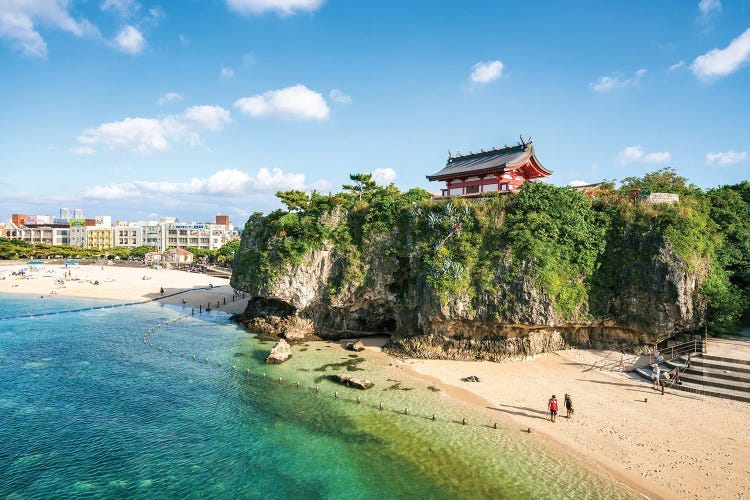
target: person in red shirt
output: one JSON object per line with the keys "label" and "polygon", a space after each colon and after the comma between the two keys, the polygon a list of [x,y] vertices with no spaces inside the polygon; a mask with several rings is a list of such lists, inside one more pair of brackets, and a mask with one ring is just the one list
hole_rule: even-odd
{"label": "person in red shirt", "polygon": [[558,402],[555,395],[554,396],[553,394],[548,403],[548,408],[550,412],[550,421],[555,422],[558,411]]}

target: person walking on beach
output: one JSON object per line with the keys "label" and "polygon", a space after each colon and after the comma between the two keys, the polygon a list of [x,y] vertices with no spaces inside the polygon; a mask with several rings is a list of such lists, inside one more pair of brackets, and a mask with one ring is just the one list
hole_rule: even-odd
{"label": "person walking on beach", "polygon": [[160,287],[160,293],[163,297],[164,294],[164,290],[163,287]]}
{"label": "person walking on beach", "polygon": [[567,414],[566,413],[566,418],[570,419],[571,415],[575,412],[574,411],[571,395],[566,393],[564,397],[564,402]]}
{"label": "person walking on beach", "polygon": [[558,402],[555,395],[552,395],[552,396],[548,402],[548,407],[550,414],[550,421],[555,422],[558,411]]}
{"label": "person walking on beach", "polygon": [[624,367],[625,355],[623,350],[621,350],[620,354],[619,367],[619,371],[622,372],[623,372]]}
{"label": "person walking on beach", "polygon": [[653,388],[659,390],[660,374],[661,371],[659,365],[655,363],[655,364],[652,365],[652,376],[653,384],[654,384]]}

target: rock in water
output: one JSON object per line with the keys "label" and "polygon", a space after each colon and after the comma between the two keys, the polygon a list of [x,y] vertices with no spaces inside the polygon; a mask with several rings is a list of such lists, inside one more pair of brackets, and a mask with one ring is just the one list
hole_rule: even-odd
{"label": "rock in water", "polygon": [[352,342],[348,342],[345,346],[347,350],[355,351],[359,352],[365,350],[365,347],[361,340],[359,340]]}
{"label": "rock in water", "polygon": [[341,384],[363,390],[368,389],[374,386],[372,382],[366,379],[356,378],[346,374],[341,373],[339,374],[329,376],[330,379]]}
{"label": "rock in water", "polygon": [[291,346],[282,338],[272,349],[269,356],[266,360],[266,363],[280,364],[288,359],[292,356]]}

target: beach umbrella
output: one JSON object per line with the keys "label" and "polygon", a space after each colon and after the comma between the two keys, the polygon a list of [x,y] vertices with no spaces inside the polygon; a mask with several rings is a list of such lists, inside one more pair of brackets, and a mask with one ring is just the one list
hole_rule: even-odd
{"label": "beach umbrella", "polygon": [[29,261],[28,260],[27,265],[42,265],[45,263],[43,262],[38,260],[32,260],[34,261]]}

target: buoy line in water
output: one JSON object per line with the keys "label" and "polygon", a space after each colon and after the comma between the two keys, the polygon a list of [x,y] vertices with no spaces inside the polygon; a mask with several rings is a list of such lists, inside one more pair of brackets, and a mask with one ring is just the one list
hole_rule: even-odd
{"label": "buoy line in water", "polygon": [[[0,317],[0,321],[5,320],[31,318],[55,315],[60,314],[81,312],[129,306],[144,304],[151,302],[157,302],[163,299],[194,291],[205,290],[209,290],[209,287],[197,287],[189,289],[183,290],[174,293],[140,301],[134,301],[123,303],[110,304],[72,309],[69,307],[59,310],[46,312],[36,313],[27,312],[26,314],[19,314],[11,316]],[[224,285],[218,285],[211,288],[219,288]],[[223,304],[226,305],[226,299]],[[219,308],[218,301],[217,308]]]}
{"label": "buoy line in water", "polygon": [[[206,365],[210,368],[222,370],[238,378],[244,377],[245,380],[262,380],[287,386],[291,389],[299,390],[309,394],[318,395],[322,393],[319,384],[312,387],[302,384],[298,381],[291,382],[280,377],[269,377],[264,371],[259,375],[255,375],[248,369],[243,370],[237,369],[236,364],[225,363],[220,360],[211,360],[207,357],[196,354],[187,354],[183,351],[179,351],[172,348],[167,348],[159,343],[155,344],[151,338],[156,331],[167,333],[165,326],[176,324],[193,316],[186,313],[170,320],[163,320],[146,330],[142,337],[142,342],[146,348],[171,355],[177,354],[184,360],[197,362]],[[432,421],[439,421],[452,423],[467,427],[478,427],[495,430],[509,430],[499,426],[496,421],[491,424],[470,423],[464,416],[459,420],[439,417],[437,413],[427,414],[414,413],[410,411],[408,406],[401,408],[387,408],[381,400],[376,404],[371,401],[364,400],[359,394],[355,399],[340,396],[339,391],[335,390],[332,395],[335,400],[377,410],[414,418],[420,418]],[[532,432],[530,427],[528,433]]]}

